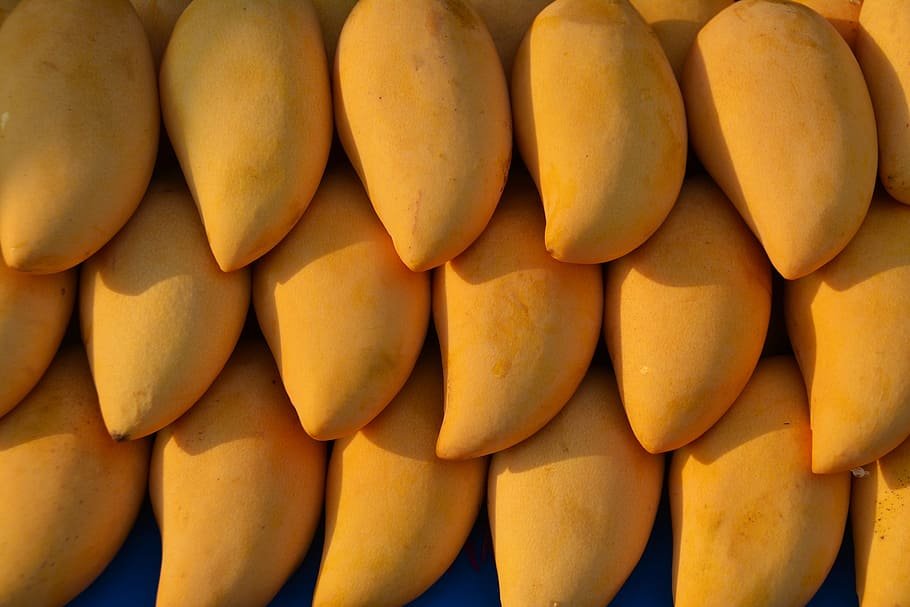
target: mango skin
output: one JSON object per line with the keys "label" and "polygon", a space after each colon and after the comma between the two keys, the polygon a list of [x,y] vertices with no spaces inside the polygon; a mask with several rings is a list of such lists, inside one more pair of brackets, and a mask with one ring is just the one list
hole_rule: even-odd
{"label": "mango skin", "polygon": [[381,606],[396,607],[412,601],[436,581],[450,566],[465,542],[478,513],[482,501],[487,470],[486,459],[452,462],[436,458],[434,447],[443,412],[443,384],[438,352],[430,346],[421,357],[405,387],[376,419],[355,434],[335,442],[329,464],[326,492],[326,539],[313,600],[313,607]]}
{"label": "mango skin", "polygon": [[849,470],[876,460],[895,448],[910,435],[910,323],[906,313],[910,303],[910,208],[895,201],[883,193],[877,193],[862,228],[844,251],[833,261],[811,275],[787,285],[785,305],[788,331],[808,388],[812,421],[812,466],[817,473]]}
{"label": "mango skin", "polygon": [[511,76],[514,58],[524,36],[539,12],[553,0],[469,0],[469,2],[484,21],[494,41],[507,78]]}
{"label": "mango skin", "polygon": [[0,0],[0,26],[7,16],[15,7],[19,0]]}
{"label": "mango skin", "polygon": [[130,0],[145,29],[156,66],[160,66],[161,60],[173,29],[179,17],[192,0]]}
{"label": "mango skin", "polygon": [[464,0],[361,0],[352,10],[341,33],[336,54],[334,86],[335,115],[339,137],[402,261],[415,272],[440,266],[462,252],[480,235],[493,213],[505,183],[511,161],[512,129],[507,85],[492,38],[480,18]]}
{"label": "mango skin", "polygon": [[76,287],[76,270],[71,270],[56,274],[33,275],[17,272],[7,267],[0,258],[0,376],[3,380],[0,384],[0,417],[10,411],[37,383],[52,361],[65,334],[74,306]]}
{"label": "mango skin", "polygon": [[330,168],[304,217],[281,244],[255,266],[253,274],[253,299],[257,317],[281,372],[282,379],[307,433],[320,440],[330,440],[351,434],[374,418],[394,397],[407,380],[420,353],[430,317],[430,274],[412,272],[400,261],[390,239],[375,214],[356,175],[348,166]]}
{"label": "mango skin", "polygon": [[339,37],[345,21],[357,0],[311,0],[318,15],[322,31],[329,65],[333,65],[335,53]]}
{"label": "mango skin", "polygon": [[647,453],[636,440],[625,417],[615,381],[609,371],[593,366],[570,401],[552,421],[528,440],[492,456],[488,484],[488,506],[502,605],[507,606],[548,605],[556,598],[565,605],[600,607],[610,602],[639,561],[649,537],[659,503],[663,481],[664,457]]}
{"label": "mango skin", "polygon": [[673,453],[668,481],[673,529],[673,603],[680,607],[805,605],[823,583],[836,557],[844,531],[849,503],[850,474],[815,475],[810,471],[810,430],[805,388],[793,357],[774,357],[760,361],[747,387],[723,418],[702,437]]}
{"label": "mango skin", "polygon": [[173,30],[161,67],[162,114],[173,147],[201,215],[213,253],[222,271],[241,269],[270,250],[285,237],[305,211],[316,190],[327,162],[332,136],[332,106],[328,67],[317,14],[308,0],[196,0],[184,11]]}
{"label": "mango skin", "polygon": [[873,103],[878,129],[879,159],[879,175],[883,185],[893,198],[906,204],[910,204],[910,41],[910,2],[906,0],[864,0],[859,17],[860,29],[857,37],[856,54],[863,71]]}
{"label": "mango skin", "polygon": [[534,187],[522,174],[515,174],[485,232],[466,252],[434,272],[432,306],[445,372],[445,414],[435,452],[444,459],[472,458],[500,451],[526,439],[553,418],[574,393],[590,364],[599,336],[603,314],[603,291],[601,271],[598,266],[569,264],[554,260],[543,245],[544,219]]}
{"label": "mango skin", "polygon": [[859,27],[859,17],[864,0],[791,0],[811,8],[829,21],[841,35],[851,48],[855,48]]}
{"label": "mango skin", "polygon": [[0,35],[0,198],[0,250],[7,265],[17,270],[39,273],[57,273],[77,265],[101,248],[127,221],[140,202],[151,177],[157,150],[159,127],[158,98],[154,65],[143,28],[128,0],[23,0],[4,22]]}
{"label": "mango skin", "polygon": [[163,180],[154,182],[136,214],[111,243],[81,267],[79,302],[81,331],[88,355],[105,423],[112,436],[120,440],[133,439],[153,433],[174,421],[200,398],[224,366],[238,340],[246,318],[250,297],[250,271],[220,272],[206,242],[204,231],[189,192],[181,181]]}
{"label": "mango skin", "polygon": [[636,437],[649,452],[656,453],[674,450],[696,439],[719,419],[743,390],[760,356],[769,321],[771,305],[771,269],[761,247],[723,193],[706,177],[691,177],[684,183],[680,196],[666,221],[642,247],[608,265],[606,272],[604,334],[620,388],[623,403]]}
{"label": "mango skin", "polygon": [[868,209],[875,183],[877,158],[876,129],[871,101],[861,72],[847,44],[824,18],[803,5],[775,0],[742,0],[717,15],[699,32],[683,70],[682,87],[686,103],[690,137],[696,154],[709,174],[726,193],[764,247],[774,267],[789,281],[809,274],[836,256],[857,232]]}
{"label": "mango skin", "polygon": [[30,605],[47,606],[65,605],[88,586],[112,560],[129,533],[144,499],[149,457],[149,442],[144,440],[116,444],[105,431],[84,351],[78,346],[64,346],[41,381],[18,407],[0,420],[0,484],[5,489],[0,508],[0,606]]}
{"label": "mango skin", "polygon": [[267,605],[300,564],[310,544],[321,514],[326,462],[325,445],[310,438],[299,425],[267,348],[259,341],[242,341],[218,378],[191,411],[157,434],[153,451],[149,483],[152,505],[163,536],[162,567],[156,606]]}

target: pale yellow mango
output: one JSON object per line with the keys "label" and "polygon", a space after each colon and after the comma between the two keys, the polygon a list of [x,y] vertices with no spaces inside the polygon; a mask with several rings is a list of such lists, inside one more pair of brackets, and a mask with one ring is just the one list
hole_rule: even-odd
{"label": "pale yellow mango", "polygon": [[226,274],[220,271],[209,249],[203,229],[189,192],[180,180],[155,181],[134,217],[109,245],[81,267],[79,300],[81,328],[106,427],[117,440],[133,439],[153,433],[174,421],[203,395],[226,363],[243,328],[250,301],[250,277],[248,269]]}
{"label": "pale yellow mango", "polygon": [[523,174],[515,174],[491,222],[479,239],[464,253],[433,274],[433,311],[445,372],[445,414],[436,449],[438,456],[448,459],[470,458],[501,451],[531,436],[558,413],[578,387],[589,365],[598,340],[603,316],[603,291],[601,271],[598,266],[569,264],[552,259],[543,245],[544,219],[534,187]]}
{"label": "pale yellow mango", "polygon": [[910,204],[910,0],[865,0],[859,17],[860,25],[856,46],[856,54],[863,71],[873,103],[878,130],[879,158],[879,175],[883,185],[894,198],[906,204]]}
{"label": "pale yellow mango", "polygon": [[488,507],[501,600],[504,606],[552,605],[557,598],[561,605],[601,607],[609,603],[638,563],[649,537],[657,510],[663,482],[664,457],[647,453],[636,440],[625,417],[613,373],[593,366],[572,398],[553,420],[531,438],[492,457],[489,476]]}
{"label": "pale yellow mango", "polygon": [[[854,49],[859,27],[859,17],[864,0],[791,0],[811,8],[829,21],[841,35],[850,47]],[[889,6],[893,6],[893,0],[884,0]]]}
{"label": "pale yellow mango", "polygon": [[517,147],[540,191],[546,216],[545,247],[558,260],[575,263],[601,263],[623,256],[644,242],[667,216],[679,192],[685,171],[687,151],[685,111],[679,87],[658,39],[627,0],[557,0],[538,14],[516,54],[511,85]]}
{"label": "pale yellow mango", "polygon": [[876,197],[858,234],[835,260],[805,278],[787,284],[786,313],[789,335],[809,391],[812,425],[812,465],[815,472],[832,472],[848,470],[876,460],[895,448],[910,435],[910,319],[907,314],[910,300],[910,210],[881,192]]}
{"label": "pale yellow mango", "polygon": [[97,251],[125,224],[140,202],[148,184],[155,161],[159,130],[158,98],[153,60],[143,28],[128,0],[22,0],[4,23],[0,36],[0,170],[0,246],[5,263],[16,270],[41,273],[59,272],[77,265]]}
{"label": "pale yellow mango", "polygon": [[76,270],[71,270],[56,274],[34,275],[17,272],[7,267],[0,258],[0,379],[0,417],[11,410],[38,382],[53,359],[64,335],[71,317],[75,299],[76,285]]}
{"label": "pale yellow mango", "polygon": [[328,67],[318,18],[309,0],[194,0],[178,19],[162,61],[161,76],[162,112],[167,132],[198,207],[215,258],[223,271],[240,269],[266,253],[284,238],[303,214],[317,188],[327,162],[332,136],[332,104]]}
{"label": "pale yellow mango", "polygon": [[673,594],[676,607],[765,607],[771,605],[805,605],[823,583],[837,555],[844,531],[849,503],[850,473],[819,475],[810,471],[810,429],[806,392],[796,362],[789,356],[763,359],[740,397],[716,425],[694,442],[673,453],[668,479],[673,530]]}
{"label": "pale yellow mango", "polygon": [[760,356],[768,326],[771,306],[771,269],[761,247],[723,193],[706,177],[691,177],[684,183],[680,196],[666,221],[643,246],[607,266],[604,333],[627,415],[638,440],[651,453],[674,450],[696,439],[720,418],[744,388]]}
{"label": "pale yellow mango", "polygon": [[403,389],[379,416],[354,435],[335,441],[329,464],[326,492],[325,544],[313,600],[314,607],[382,606],[395,607],[409,603],[433,584],[452,564],[471,530],[482,501],[487,469],[486,459],[453,462],[439,459],[433,452],[443,413],[443,379],[438,350],[427,348]]}
{"label": "pale yellow mango", "polygon": [[173,29],[179,17],[192,0],[130,0],[142,23],[149,41],[156,67],[160,66],[161,60]]}
{"label": "pale yellow mango", "polygon": [[334,64],[334,58],[339,36],[345,21],[357,0],[311,0],[318,15],[323,35],[329,65]]}
{"label": "pale yellow mango", "polygon": [[0,511],[0,606],[62,606],[77,596],[105,569],[125,540],[135,520],[145,494],[149,455],[148,440],[116,444],[105,430],[84,352],[79,346],[67,346],[62,349],[37,387],[9,414],[0,420],[0,485],[3,489]]}
{"label": "pale yellow mango", "polygon": [[267,605],[300,564],[312,540],[322,509],[326,461],[325,445],[310,438],[299,425],[266,346],[258,341],[242,341],[214,384],[189,412],[157,435],[152,456],[149,485],[152,504],[162,535],[162,565],[156,603],[157,607],[180,607],[236,605]]}
{"label": "pale yellow mango", "polygon": [[494,41],[507,78],[511,76],[514,58],[524,36],[539,12],[553,0],[468,0],[484,21]]}
{"label": "pale yellow mango", "polygon": [[424,342],[430,313],[430,274],[412,272],[399,259],[389,237],[376,216],[355,173],[344,164],[328,171],[305,216],[282,243],[255,266],[253,273],[253,301],[259,323],[279,367],[284,384],[306,431],[319,440],[329,440],[352,434],[376,416],[395,396],[409,377]]}
{"label": "pale yellow mango", "polygon": [[493,40],[480,17],[464,0],[361,0],[351,11],[340,36],[335,60],[334,99],[338,135],[401,259],[411,270],[422,271],[441,265],[463,251],[480,235],[493,213],[505,183],[511,159],[512,130],[507,85]]}

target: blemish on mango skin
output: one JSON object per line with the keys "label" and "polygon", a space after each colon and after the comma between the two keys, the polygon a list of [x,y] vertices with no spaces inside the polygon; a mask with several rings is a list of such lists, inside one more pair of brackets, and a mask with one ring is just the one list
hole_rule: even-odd
{"label": "blemish on mango skin", "polygon": [[478,19],[472,10],[468,7],[466,3],[461,0],[443,0],[442,4],[447,12],[457,19],[460,24],[467,28],[474,29],[479,25]]}

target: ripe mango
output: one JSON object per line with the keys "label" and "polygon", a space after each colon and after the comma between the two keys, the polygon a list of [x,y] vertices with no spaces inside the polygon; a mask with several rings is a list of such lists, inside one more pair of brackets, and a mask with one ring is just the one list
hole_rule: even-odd
{"label": "ripe mango", "polygon": [[353,435],[336,441],[330,458],[326,491],[326,538],[313,601],[314,607],[383,606],[395,607],[406,604],[424,592],[449,568],[466,540],[481,506],[487,469],[486,459],[453,462],[439,459],[433,451],[443,412],[443,379],[436,348],[427,348],[403,389],[378,417]]}
{"label": "ripe mango", "polygon": [[148,440],[117,444],[107,434],[98,409],[98,403],[85,355],[80,346],[64,346],[37,387],[11,412],[0,420],[0,484],[5,492],[0,507],[0,604],[7,606],[30,605],[64,605],[85,589],[114,557],[130,531],[144,497],[149,459]]}
{"label": "ripe mango", "polygon": [[133,218],[109,245],[82,266],[79,297],[81,328],[106,427],[118,441],[146,436],[173,422],[200,398],[226,363],[239,337],[249,308],[250,278],[248,269],[228,274],[220,271],[209,249],[201,222],[185,185],[177,180],[155,181]]}
{"label": "ripe mango", "polygon": [[640,559],[651,531],[660,498],[663,479],[664,457],[648,454],[637,442],[624,415],[615,380],[607,370],[594,366],[561,412],[540,431],[522,443],[493,455],[489,472],[488,508],[502,603],[505,607],[555,604],[600,607],[610,602]]}
{"label": "ripe mango", "polygon": [[355,173],[344,164],[328,171],[308,210],[287,238],[253,268],[253,300],[257,317],[279,367],[285,387],[308,434],[320,440],[329,440],[352,434],[376,416],[395,396],[409,377],[424,342],[430,313],[430,274],[412,272],[399,259],[389,237],[376,216]]}
{"label": "ripe mango", "polygon": [[149,484],[152,503],[162,535],[162,566],[156,605],[160,607],[235,605],[266,605],[300,564],[309,546],[322,511],[326,457],[324,444],[312,440],[300,427],[266,346],[258,341],[241,342],[217,380],[190,412],[157,434],[153,451]]}
{"label": "ripe mango", "polygon": [[649,452],[656,453],[677,449],[697,438],[720,418],[744,388],[760,356],[769,321],[771,304],[771,268],[760,246],[723,193],[706,176],[688,178],[669,217],[644,245],[607,266],[604,329],[605,337],[620,388],[623,403],[636,437]]}
{"label": "ripe mango", "polygon": [[[792,0],[811,8],[829,21],[841,35],[850,47],[854,48],[858,33],[860,12],[863,5],[863,0]],[[889,3],[893,0],[885,0]]]}
{"label": "ripe mango", "polygon": [[325,52],[317,14],[308,0],[196,0],[180,15],[162,61],[161,78],[162,111],[167,131],[202,218],[214,257],[223,271],[235,271],[260,257],[284,238],[305,211],[319,183],[327,161],[332,137],[331,90]]}
{"label": "ripe mango", "polygon": [[311,0],[319,18],[329,65],[333,65],[339,36],[345,21],[357,0]]}
{"label": "ripe mango", "polygon": [[673,603],[679,607],[803,605],[813,596],[826,577],[836,557],[843,535],[849,503],[850,473],[819,475],[810,470],[810,427],[805,389],[796,362],[790,357],[763,358],[742,394],[719,422],[697,440],[673,453],[670,468],[669,487],[673,533]]}
{"label": "ripe mango", "polygon": [[693,148],[707,171],[724,191],[761,242],[774,267],[788,280],[810,274],[840,252],[858,230],[870,203],[875,182],[877,157],[876,130],[871,101],[861,72],[846,42],[824,18],[803,5],[777,0],[742,0],[717,15],[699,32],[685,66],[682,81]]}
{"label": "ripe mango", "polygon": [[178,18],[189,4],[191,0],[130,0],[142,23],[147,35],[156,66],[160,66],[163,54]]}
{"label": "ripe mango", "polygon": [[0,247],[6,264],[16,270],[40,273],[60,272],[78,264],[100,249],[127,221],[140,202],[151,177],[157,149],[159,126],[158,99],[154,64],[143,28],[128,0],[22,0],[6,20],[0,32],[0,166]]}
{"label": "ripe mango", "polygon": [[340,35],[335,62],[335,112],[339,137],[401,259],[411,270],[422,271],[441,265],[463,251],[480,235],[493,213],[507,177],[511,156],[512,133],[507,85],[494,43],[482,20],[464,0],[361,0],[352,10]]}
{"label": "ripe mango", "polygon": [[687,150],[685,112],[680,91],[670,65],[655,35],[627,0],[557,0],[538,14],[516,54],[511,85],[517,147],[541,194],[546,217],[545,247],[557,260],[574,263],[602,263],[625,255],[646,240],[667,216],[679,192],[685,171]]}
{"label": "ripe mango", "polygon": [[6,17],[15,7],[19,0],[0,0],[0,24],[2,24]]}
{"label": "ripe mango", "polygon": [[511,77],[514,58],[522,39],[536,16],[545,7],[553,0],[468,0],[484,21],[494,41],[507,78]]}
{"label": "ripe mango", "polygon": [[876,460],[895,448],[910,435],[910,321],[906,315],[910,304],[910,208],[898,203],[883,193],[877,193],[863,226],[845,250],[830,263],[805,278],[788,284],[786,295],[786,316],[790,338],[808,387],[811,409],[813,470],[820,473],[849,470]]}

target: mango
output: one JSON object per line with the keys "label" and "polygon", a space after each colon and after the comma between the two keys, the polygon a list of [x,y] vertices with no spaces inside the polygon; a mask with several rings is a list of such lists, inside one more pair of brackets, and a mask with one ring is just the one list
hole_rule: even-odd
{"label": "mango", "polygon": [[165,179],[155,182],[133,218],[109,245],[81,267],[79,300],[81,329],[105,424],[115,440],[133,439],[150,434],[173,422],[203,395],[226,363],[240,335],[249,308],[250,280],[249,270],[221,273],[208,247],[201,222],[185,185],[179,180]]}
{"label": "mango", "polygon": [[910,208],[891,199],[884,193],[877,193],[863,226],[845,250],[833,261],[807,277],[788,284],[786,295],[786,315],[789,334],[809,391],[812,425],[812,466],[817,473],[849,470],[876,460],[897,447],[910,435],[910,322],[907,317],[910,298]]}
{"label": "mango", "polygon": [[507,85],[494,43],[481,18],[464,0],[361,0],[352,10],[341,33],[336,54],[334,86],[335,113],[339,137],[402,261],[415,272],[440,266],[462,252],[480,235],[493,213],[505,183],[511,159],[512,130]]}
{"label": "mango", "polygon": [[433,453],[443,411],[443,379],[436,349],[428,346],[403,389],[378,417],[353,435],[335,441],[330,459],[326,490],[325,544],[312,604],[316,607],[342,607],[360,605],[396,607],[407,603],[423,593],[449,568],[464,544],[480,509],[487,470],[487,460],[443,461]]}
{"label": "mango", "polygon": [[857,232],[868,209],[875,183],[877,155],[875,122],[871,102],[861,72],[846,42],[824,18],[803,5],[777,0],[742,0],[717,15],[699,33],[684,68],[682,83],[692,144],[706,170],[724,191],[761,242],[774,267],[785,279],[796,279],[811,273],[836,256]]}
{"label": "mango", "polygon": [[856,46],[856,54],[866,79],[873,105],[878,129],[879,161],[879,175],[883,185],[893,198],[906,204],[910,204],[910,0],[865,0],[859,18],[860,26]]}
{"label": "mango", "polygon": [[160,66],[161,60],[173,29],[179,17],[189,4],[191,0],[130,0],[145,29],[156,66]]}
{"label": "mango", "polygon": [[798,368],[791,356],[762,359],[744,391],[722,419],[703,436],[672,454],[668,481],[673,531],[673,603],[679,607],[806,605],[825,579],[837,555],[843,535],[849,503],[850,473],[819,475],[810,471],[810,429],[806,393]]}
{"label": "mango", "polygon": [[0,248],[6,264],[16,270],[40,273],[60,272],[77,265],[99,250],[127,221],[140,202],[151,177],[157,149],[159,126],[158,97],[153,59],[141,23],[127,0],[22,0],[6,20],[0,32],[0,174]]}
{"label": "mango", "polygon": [[637,442],[626,419],[612,373],[593,365],[575,394],[556,417],[531,438],[492,457],[489,476],[488,507],[501,598],[503,606],[564,605],[600,607],[610,602],[640,559],[652,529],[663,484],[664,457],[647,453]]}
{"label": "mango", "polygon": [[279,381],[277,370],[265,345],[257,341],[242,341],[218,378],[191,411],[157,434],[152,457],[149,485],[153,508],[162,534],[162,563],[156,606],[267,605],[300,564],[310,544],[321,514],[326,460],[325,445],[312,440],[302,429]]}
{"label": "mango", "polygon": [[162,112],[167,131],[200,213],[213,254],[220,268],[227,272],[242,268],[269,251],[289,232],[303,214],[317,188],[327,162],[332,136],[331,92],[327,62],[318,18],[309,0],[196,0],[183,12],[173,30],[161,67]]}
{"label": "mango", "polygon": [[525,34],[540,11],[553,0],[469,0],[470,4],[481,17],[489,30],[495,44],[507,78],[511,76],[514,59],[519,46]]}
{"label": "mango", "polygon": [[10,12],[14,9],[19,0],[0,0],[0,24],[2,24],[5,19]]}
{"label": "mango", "polygon": [[472,458],[503,450],[531,436],[558,413],[578,387],[591,361],[599,336],[603,312],[603,284],[599,266],[562,263],[550,257],[543,244],[544,218],[536,192],[526,176],[516,172],[485,232],[466,252],[433,273],[433,311],[445,372],[445,414],[435,452],[444,459]]}
{"label": "mango", "polygon": [[792,0],[811,8],[829,21],[841,35],[851,48],[855,47],[859,26],[859,17],[864,0]]}
{"label": "mango", "polygon": [[328,171],[308,210],[289,236],[255,266],[253,273],[253,300],[257,318],[278,365],[285,386],[306,431],[320,441],[350,435],[375,417],[395,396],[409,377],[422,348],[430,316],[430,274],[412,272],[399,260],[390,238],[376,216],[356,175],[348,166],[341,165]]}
{"label": "mango", "polygon": [[38,382],[52,361],[63,338],[71,317],[75,299],[76,271],[71,270],[56,274],[34,275],[17,272],[7,267],[0,258],[0,376],[3,380],[0,384],[0,417],[10,411]]}
{"label": "mango", "polygon": [[150,448],[147,440],[118,444],[108,436],[98,410],[98,403],[85,355],[80,346],[64,346],[37,387],[13,411],[0,420],[0,484],[5,492],[0,507],[0,604],[7,606],[26,605],[65,605],[88,586],[112,560],[129,533],[144,499]]}
{"label": "mango", "polygon": [[323,36],[329,65],[333,65],[336,48],[341,31],[345,21],[357,0],[310,0],[317,12]]}
{"label": "mango", "polygon": [[515,57],[511,86],[517,146],[541,194],[546,218],[545,247],[557,260],[574,263],[601,263],[623,256],[644,242],[666,218],[679,192],[685,172],[687,149],[685,112],[679,87],[658,39],[627,0],[556,0],[536,16]]}
{"label": "mango", "polygon": [[636,437],[650,453],[674,450],[696,439],[721,418],[745,386],[759,358],[769,323],[771,303],[771,269],[763,250],[722,192],[706,177],[698,176],[687,179],[669,217],[646,243],[633,252],[609,264],[606,271],[604,335],[617,377],[624,407]]}

